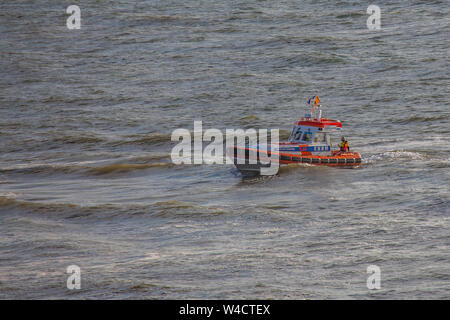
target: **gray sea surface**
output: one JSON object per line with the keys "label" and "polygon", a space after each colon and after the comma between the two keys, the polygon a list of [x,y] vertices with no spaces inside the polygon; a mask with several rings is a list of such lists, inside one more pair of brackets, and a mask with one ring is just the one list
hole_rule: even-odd
{"label": "gray sea surface", "polygon": [[[450,299],[450,49],[450,5],[448,1],[376,1],[381,10],[381,31],[371,31],[366,27],[368,1],[265,0],[99,1],[0,1],[0,299]],[[319,94],[325,116],[341,120],[352,150],[360,152],[364,161],[359,169],[345,169],[303,165],[285,167],[274,177],[244,179],[233,165],[173,165],[170,156],[172,148],[171,133],[178,128],[193,130],[194,120],[203,120],[203,130],[211,128],[278,128],[286,139],[295,120],[304,115],[306,98]],[[81,30],[68,30],[66,8],[73,3],[81,8]],[[77,264],[81,271],[81,289],[68,290],[66,267]],[[369,290],[366,284],[370,264],[381,269],[381,290]]]}

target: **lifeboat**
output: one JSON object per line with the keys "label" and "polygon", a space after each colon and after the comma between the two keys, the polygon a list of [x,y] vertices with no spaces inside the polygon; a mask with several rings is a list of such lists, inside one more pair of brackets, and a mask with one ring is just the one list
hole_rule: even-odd
{"label": "lifeboat", "polygon": [[[302,164],[336,167],[357,167],[361,165],[361,155],[357,152],[353,152],[349,150],[333,149],[331,138],[333,134],[340,132],[342,128],[341,121],[322,117],[321,105],[316,104],[306,115],[295,122],[288,141],[280,142],[276,144],[272,143],[229,147],[226,151],[228,157],[232,159],[236,167],[244,175],[255,175],[260,174],[261,168],[270,166],[266,159],[276,163],[278,167],[284,165],[303,163]],[[314,97],[308,100],[308,105],[311,101]]]}

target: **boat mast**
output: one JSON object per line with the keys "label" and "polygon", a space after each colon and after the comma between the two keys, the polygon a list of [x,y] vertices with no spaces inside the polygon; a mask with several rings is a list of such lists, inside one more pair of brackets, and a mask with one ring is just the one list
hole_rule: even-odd
{"label": "boat mast", "polygon": [[[319,121],[321,120],[322,115],[321,104],[319,104],[320,100],[319,101],[318,96],[314,96],[307,101],[307,105],[309,105],[312,103],[314,103],[312,109],[311,109],[309,114],[307,113],[305,114],[305,118],[309,118],[313,120],[316,119]],[[315,100],[317,101],[312,101]]]}

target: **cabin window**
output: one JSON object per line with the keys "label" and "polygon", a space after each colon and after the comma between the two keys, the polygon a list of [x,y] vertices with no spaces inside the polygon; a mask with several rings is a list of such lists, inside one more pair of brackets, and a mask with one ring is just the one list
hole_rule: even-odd
{"label": "cabin window", "polygon": [[312,138],[312,134],[311,132],[307,132],[303,134],[303,139],[301,139],[307,142],[311,142]]}
{"label": "cabin window", "polygon": [[314,137],[314,143],[322,143],[322,142],[326,143],[327,141],[325,133],[321,132],[317,132]]}
{"label": "cabin window", "polygon": [[296,141],[300,139],[302,132],[300,127],[295,134],[294,137],[294,141]]}
{"label": "cabin window", "polygon": [[294,128],[291,133],[289,139],[289,140],[293,140],[296,130],[295,128]]}
{"label": "cabin window", "polygon": [[299,132],[301,128],[302,127],[294,127],[290,135],[289,141],[290,140],[294,140],[295,137],[298,131]]}

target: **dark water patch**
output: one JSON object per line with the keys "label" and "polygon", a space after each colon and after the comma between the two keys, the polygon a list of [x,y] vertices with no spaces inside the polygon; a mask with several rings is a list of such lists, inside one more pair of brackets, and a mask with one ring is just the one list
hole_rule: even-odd
{"label": "dark water patch", "polygon": [[450,168],[450,158],[448,158],[443,160],[441,159],[432,160],[432,161],[429,165],[431,168],[442,169]]}
{"label": "dark water patch", "polygon": [[121,15],[121,26],[129,28],[142,27],[158,27],[166,25],[175,26],[197,26],[206,24],[208,21],[203,20],[199,17],[182,15],[184,16],[176,15],[156,15],[148,13],[140,13],[137,18],[135,13],[132,13],[128,15]]}
{"label": "dark water patch", "polygon": [[450,120],[450,114],[448,114],[442,113],[444,114],[436,115],[434,116],[430,114],[424,115],[415,115],[408,117],[410,118],[402,119],[391,119],[391,122],[397,124],[410,124],[418,122],[419,123],[426,122],[441,121],[445,121]]}
{"label": "dark water patch", "polygon": [[3,214],[8,213],[12,209],[16,209],[35,212],[36,213],[40,213],[44,214],[50,212],[56,213],[57,212],[62,213],[70,211],[69,212],[77,208],[77,206],[73,204],[44,204],[36,202],[20,200],[12,198],[4,197],[0,196],[0,210],[3,211]]}
{"label": "dark water patch", "polygon": [[401,67],[397,65],[393,65],[391,66],[385,66],[375,67],[374,72],[381,72],[394,71],[400,69]]}
{"label": "dark water patch", "polygon": [[170,200],[168,201],[163,201],[154,203],[151,208],[148,212],[156,217],[177,218],[198,217],[205,216],[212,217],[216,215],[221,215],[225,213],[222,209],[213,207],[196,205],[192,203],[189,203],[176,200]]}
{"label": "dark water patch", "polygon": [[116,141],[112,143],[115,145],[134,145],[132,144],[141,145],[159,145],[163,144],[170,143],[171,139],[171,135],[169,134],[155,133],[151,133],[149,134],[140,134],[124,136],[120,141]]}
{"label": "dark water patch", "polygon": [[281,67],[311,66],[330,65],[342,65],[346,63],[345,59],[336,55],[330,54],[326,55],[326,54],[315,52],[310,53],[312,54],[297,56],[293,56],[282,60],[274,64],[274,67],[280,68]]}
{"label": "dark water patch", "polygon": [[55,136],[52,140],[55,142],[71,144],[94,144],[101,143],[107,141],[107,140],[98,136],[92,135],[58,135],[60,136]]}
{"label": "dark water patch", "polygon": [[86,168],[81,166],[62,165],[40,164],[36,164],[34,165],[26,165],[14,167],[10,168],[0,169],[0,173],[9,174],[30,175],[45,174],[43,175],[60,174],[71,174]]}
{"label": "dark water patch", "polygon": [[449,218],[450,216],[450,200],[445,198],[446,197],[432,196],[434,197],[429,197],[426,202],[418,204],[419,205],[414,206],[414,210],[417,210],[429,212],[432,214],[441,216]]}
{"label": "dark water patch", "polygon": [[171,158],[171,155],[166,153],[154,153],[147,155],[143,154],[139,156],[134,156],[127,158],[127,161],[129,161],[133,163],[141,163],[145,164],[156,160],[167,160]]}
{"label": "dark water patch", "polygon": [[360,11],[348,11],[350,12],[341,13],[338,15],[335,16],[337,17],[335,18],[340,19],[357,18],[362,17],[367,15],[364,12]]}

